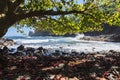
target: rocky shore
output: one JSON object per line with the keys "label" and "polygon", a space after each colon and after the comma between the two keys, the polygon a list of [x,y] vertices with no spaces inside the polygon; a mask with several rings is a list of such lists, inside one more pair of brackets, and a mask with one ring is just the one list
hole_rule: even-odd
{"label": "rocky shore", "polygon": [[113,42],[120,42],[120,35],[118,34],[111,34],[107,35],[103,35],[93,36],[85,36],[79,39],[81,40],[94,41],[100,41]]}
{"label": "rocky shore", "polygon": [[69,53],[63,52],[59,50],[55,50],[53,53],[49,54],[47,49],[46,49],[42,47],[37,48],[37,49],[30,47],[25,48],[23,45],[21,45],[17,48],[16,52],[14,49],[10,49],[6,47],[4,47],[1,49],[0,50],[0,79],[3,80],[120,80],[120,57],[120,52],[117,52],[113,50],[108,51],[110,52],[100,53],[99,52],[93,53],[89,53],[87,54],[83,52],[78,52],[72,51]]}
{"label": "rocky shore", "polygon": [[10,46],[14,45],[14,41],[12,39],[2,38],[0,40],[0,48],[2,48],[4,46]]}
{"label": "rocky shore", "polygon": [[85,35],[86,36],[83,38],[81,39],[85,40],[89,40],[98,41],[102,41],[115,42],[120,42],[120,27],[118,26],[112,26],[107,24],[103,24],[103,28],[102,26],[103,30],[102,31],[98,31],[88,32],[84,33]]}

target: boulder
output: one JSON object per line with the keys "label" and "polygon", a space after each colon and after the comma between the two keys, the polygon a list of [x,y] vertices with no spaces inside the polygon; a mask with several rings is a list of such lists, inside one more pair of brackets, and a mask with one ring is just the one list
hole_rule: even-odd
{"label": "boulder", "polygon": [[18,53],[19,51],[23,51],[24,50],[24,46],[22,45],[18,46],[17,49]]}
{"label": "boulder", "polygon": [[118,35],[114,35],[110,37],[110,40],[114,42],[120,42],[120,34],[116,34]]}
{"label": "boulder", "polygon": [[2,38],[0,40],[0,48],[2,48],[4,46],[10,46],[14,45],[14,41],[12,39]]}

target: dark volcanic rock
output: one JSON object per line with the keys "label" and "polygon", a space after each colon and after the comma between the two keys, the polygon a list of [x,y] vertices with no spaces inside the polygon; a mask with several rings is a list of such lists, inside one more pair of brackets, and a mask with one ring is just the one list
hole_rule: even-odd
{"label": "dark volcanic rock", "polygon": [[68,33],[64,35],[59,35],[51,34],[50,32],[46,31],[38,31],[40,30],[33,32],[30,31],[29,34],[29,36],[58,36],[71,37],[75,37],[77,35],[75,34],[70,34]]}
{"label": "dark volcanic rock", "polygon": [[18,52],[19,51],[23,51],[24,49],[24,47],[25,46],[21,45],[17,47]]}
{"label": "dark volcanic rock", "polygon": [[3,48],[3,52],[6,54],[7,54],[9,50],[8,47],[4,46]]}
{"label": "dark volcanic rock", "polygon": [[111,41],[115,42],[113,41],[117,42],[120,42],[120,34],[116,34],[118,35],[114,35],[110,37]]}
{"label": "dark volcanic rock", "polygon": [[118,26],[110,26],[106,24],[106,26],[105,24],[102,31],[98,31],[88,32],[84,33],[85,35],[86,36],[81,39],[86,40],[100,41],[109,41],[116,42],[120,42],[120,27]]}
{"label": "dark volcanic rock", "polygon": [[118,26],[111,26],[106,24],[103,26],[103,30],[101,31],[96,31],[83,33],[87,36],[94,36],[107,35],[116,34],[116,35],[120,34],[120,27]]}

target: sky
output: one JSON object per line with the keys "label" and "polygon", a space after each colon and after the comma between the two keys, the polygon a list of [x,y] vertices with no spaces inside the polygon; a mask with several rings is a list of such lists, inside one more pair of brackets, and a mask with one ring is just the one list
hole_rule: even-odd
{"label": "sky", "polygon": [[[20,33],[17,32],[17,29],[13,27],[12,27],[8,29],[8,31],[5,36],[27,36],[28,35],[29,31],[33,31],[33,29],[30,29],[30,28],[25,27],[23,28],[24,34]],[[25,34],[25,35],[24,35]]]}
{"label": "sky", "polygon": [[[24,36],[28,35],[29,31],[34,31],[26,27],[23,28],[23,30],[26,35],[24,35],[20,33],[18,33],[16,28],[13,27],[9,28],[9,29],[5,36]],[[83,0],[78,0],[78,3],[83,3]]]}

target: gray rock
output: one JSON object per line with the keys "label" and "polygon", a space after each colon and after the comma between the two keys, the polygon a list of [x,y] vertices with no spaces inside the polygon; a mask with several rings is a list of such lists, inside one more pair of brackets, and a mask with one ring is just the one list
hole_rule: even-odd
{"label": "gray rock", "polygon": [[0,48],[4,47],[5,46],[10,46],[14,45],[14,41],[12,39],[2,38],[0,40]]}

